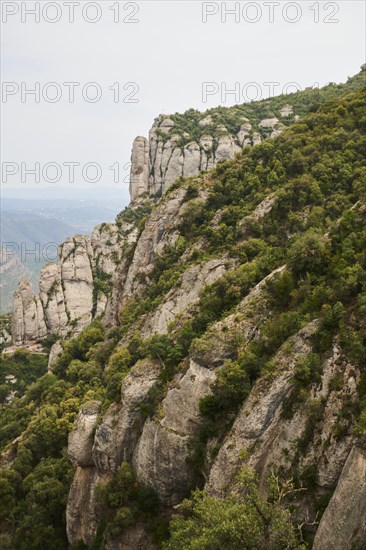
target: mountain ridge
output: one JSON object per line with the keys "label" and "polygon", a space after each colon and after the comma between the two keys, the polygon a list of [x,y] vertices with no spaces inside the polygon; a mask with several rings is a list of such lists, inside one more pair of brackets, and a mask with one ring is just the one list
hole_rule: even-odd
{"label": "mountain ridge", "polygon": [[[144,191],[117,217],[116,224],[101,224],[90,239],[73,238],[62,245],[58,264],[44,269],[39,297],[23,284],[15,297],[13,338],[20,347],[41,339],[50,347],[49,372],[5,408],[2,461],[7,466],[4,477],[17,525],[5,532],[11,542],[22,550],[25,531],[29,550],[49,530],[55,547],[164,550],[229,547],[233,548],[362,548],[365,530],[365,388],[366,190],[363,152],[365,144],[365,90],[345,90],[319,105],[278,135],[219,162],[211,171],[168,183],[156,179],[147,169],[143,177]],[[170,141],[156,134],[157,149]],[[49,494],[54,494],[52,510],[48,510]]]}

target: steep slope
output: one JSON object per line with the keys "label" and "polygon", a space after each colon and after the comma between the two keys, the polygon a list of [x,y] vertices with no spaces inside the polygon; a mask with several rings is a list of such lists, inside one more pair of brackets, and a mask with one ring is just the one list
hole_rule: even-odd
{"label": "steep slope", "polygon": [[[96,228],[90,239],[76,237],[65,242],[58,251],[58,268],[48,265],[41,271],[40,282],[40,327],[28,320],[34,316],[23,308],[28,299],[22,295],[23,282],[14,300],[14,317],[18,320],[13,329],[14,342],[19,345],[30,343],[44,333],[43,321],[48,333],[60,336],[77,334],[96,316],[106,313],[106,322],[113,325],[118,317],[118,307],[128,292],[134,292],[130,287],[137,270],[146,269],[141,264],[139,256],[158,251],[167,243],[166,237],[174,240],[178,234],[169,236],[159,235],[169,220],[178,220],[179,192],[176,198],[154,210],[148,226],[140,237],[142,225],[154,202],[181,177],[195,177],[201,172],[211,169],[220,161],[232,159],[247,146],[255,145],[270,137],[275,137],[305,114],[314,110],[325,101],[363,86],[365,72],[361,71],[344,85],[331,84],[321,89],[311,89],[262,101],[225,108],[219,107],[202,113],[192,110],[185,113],[158,117],[155,121],[148,140],[139,136],[133,145],[131,160],[130,190],[132,202],[129,209],[118,216],[115,224],[102,224]],[[57,292],[57,307],[54,299],[49,299],[49,294],[64,286],[74,289],[68,293]],[[82,306],[73,311],[73,299],[80,291]],[[155,243],[150,247],[150,230],[153,226]],[[135,245],[137,249],[131,266],[129,266],[129,255],[134,253]],[[121,297],[119,290],[123,288],[126,275],[127,281]]]}
{"label": "steep slope", "polygon": [[[328,548],[335,542],[330,523],[341,514],[346,528],[338,539],[343,548],[362,548],[365,522],[360,504],[366,497],[362,479],[366,426],[366,340],[365,309],[366,273],[365,89],[322,104],[274,138],[247,149],[233,160],[223,160],[212,172],[178,180],[154,202],[142,196],[118,217],[116,225],[99,228],[97,238],[74,242],[69,255],[61,251],[59,264],[53,267],[60,282],[51,292],[40,294],[43,312],[52,311],[45,303],[53,301],[55,314],[43,322],[48,329],[53,319],[61,319],[65,302],[78,336],[62,341],[48,374],[31,386],[24,396],[5,408],[2,420],[2,455],[5,504],[1,515],[3,538],[10,547],[33,549],[43,540],[51,540],[54,548],[160,548],[193,548],[190,527],[199,514],[191,507],[180,515],[182,501],[196,488],[205,489],[213,506],[223,498],[228,507],[247,504],[248,494],[275,519],[259,528],[259,544],[231,536],[240,532],[231,521],[222,521],[222,541],[231,540],[231,548],[270,548],[311,547],[315,535],[315,548]],[[32,318],[16,330],[19,343],[30,340],[26,328],[38,318]],[[247,475],[243,486],[243,467],[256,472],[260,498]],[[111,278],[96,277],[109,286],[93,289],[97,267]],[[22,290],[16,298],[24,311],[29,311]],[[89,323],[107,301],[105,317]],[[172,515],[179,519],[171,523],[171,543],[165,526]],[[340,508],[338,503],[346,494],[356,496]],[[216,528],[223,516],[212,515],[212,529]],[[208,539],[202,539],[202,548],[213,548]],[[273,481],[282,497],[273,497]],[[83,282],[83,302],[76,298]],[[286,529],[291,536],[279,543]],[[204,522],[197,526],[204,537]],[[349,475],[353,464],[357,475]],[[38,310],[37,300],[29,301]]]}

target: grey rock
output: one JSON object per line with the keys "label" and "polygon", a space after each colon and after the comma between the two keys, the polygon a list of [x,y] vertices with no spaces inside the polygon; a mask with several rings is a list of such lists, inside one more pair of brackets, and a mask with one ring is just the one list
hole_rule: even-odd
{"label": "grey rock", "polygon": [[42,305],[38,296],[34,295],[31,283],[25,280],[19,282],[18,290],[14,293],[13,304],[12,327],[12,337],[15,345],[21,345],[26,341],[31,342],[41,340],[47,335],[47,330]]}
{"label": "grey rock", "polygon": [[143,231],[138,241],[133,258],[128,270],[124,286],[122,300],[126,300],[142,286],[141,279],[144,273],[147,277],[153,269],[153,258],[155,254],[161,254],[166,244],[172,244],[177,237],[175,229],[179,224],[180,219],[179,212],[185,197],[185,189],[178,189],[166,197],[154,210],[149,218]]}
{"label": "grey rock", "polygon": [[303,329],[294,337],[290,338],[291,352],[286,351],[289,346],[284,346],[277,354],[273,361],[274,367],[277,366],[276,375],[261,378],[254,386],[235,421],[231,431],[221,447],[210,472],[206,488],[210,493],[221,497],[227,495],[236,483],[236,477],[240,468],[240,451],[255,448],[255,453],[251,457],[251,464],[256,467],[263,452],[271,439],[271,435],[278,425],[284,400],[291,392],[291,378],[293,369],[297,361],[307,355],[312,350],[311,337],[316,331],[318,323],[314,322]]}
{"label": "grey rock", "polygon": [[131,157],[130,191],[131,201],[135,200],[138,196],[147,192],[148,190],[149,164],[149,143],[146,138],[139,136],[134,140]]}
{"label": "grey rock", "polygon": [[147,420],[133,457],[133,462],[138,480],[142,483],[150,485],[156,490],[162,503],[166,505],[174,505],[181,501],[195,486],[195,476],[187,461],[190,453],[189,444],[191,437],[199,428],[201,420],[199,410],[200,399],[211,392],[211,386],[215,378],[214,372],[191,361],[188,371],[184,375],[177,378],[175,382],[176,386],[168,391],[166,398],[162,402],[161,409],[157,417]]}
{"label": "grey rock", "polygon": [[93,465],[92,451],[94,436],[98,421],[101,403],[97,401],[93,401],[83,405],[77,416],[73,430],[69,433],[68,440],[68,454],[71,461],[76,465],[85,467]]}
{"label": "grey rock", "polygon": [[258,123],[259,128],[264,128],[266,129],[271,128],[271,129],[275,127],[278,123],[279,122],[277,118],[273,116],[262,120]]}
{"label": "grey rock", "polygon": [[335,491],[322,517],[314,539],[313,550],[350,550],[354,548],[363,548],[366,538],[366,453],[364,449],[353,447],[349,454],[341,474]]}
{"label": "grey rock", "polygon": [[52,374],[53,370],[58,359],[62,353],[63,352],[63,348],[60,342],[59,341],[52,345],[50,352],[48,360],[48,374]]}
{"label": "grey rock", "polygon": [[187,269],[182,275],[180,284],[168,292],[164,300],[147,319],[142,330],[142,334],[145,339],[154,333],[167,334],[169,324],[174,320],[175,316],[184,312],[192,305],[198,301],[200,293],[204,286],[212,283],[225,273],[230,264],[227,259],[222,258],[215,260],[210,260],[202,264],[193,266]]}
{"label": "grey rock", "polygon": [[123,382],[121,392],[121,402],[117,404],[112,404],[96,431],[92,450],[93,462],[100,472],[115,472],[123,461],[130,461],[144,422],[141,406],[148,398],[149,392],[158,381],[160,369],[158,364],[150,360],[145,360],[136,364]]}
{"label": "grey rock", "polygon": [[286,104],[281,108],[280,113],[282,117],[286,117],[290,116],[293,112],[293,106],[289,104]]}
{"label": "grey rock", "polygon": [[246,144],[246,138],[249,136],[252,129],[252,125],[248,122],[247,122],[243,124],[242,125],[237,135],[239,143],[242,147]]}
{"label": "grey rock", "polygon": [[100,517],[100,507],[95,496],[95,491],[97,484],[104,481],[97,471],[94,467],[86,467],[88,468],[77,467],[75,471],[73,480],[69,494],[66,511],[66,527],[68,540],[71,546],[82,540],[87,545],[91,545],[95,538]]}
{"label": "grey rock", "polygon": [[119,275],[116,266],[122,264],[123,249],[122,242],[131,245],[136,237],[131,227],[118,228],[116,224],[102,224],[95,228],[91,237],[77,235],[66,240],[58,249],[58,259],[56,263],[48,264],[42,268],[39,284],[39,296],[35,295],[29,282],[22,280],[13,300],[13,320],[12,331],[15,345],[26,345],[34,341],[42,340],[49,334],[65,337],[79,334],[91,321],[94,315],[102,315],[108,310],[112,297],[99,291],[94,298],[95,279],[100,271],[110,276],[112,286],[116,287]]}
{"label": "grey rock", "polygon": [[213,121],[212,117],[210,116],[206,116],[205,118],[199,121],[199,126],[203,127],[206,126],[212,125]]}

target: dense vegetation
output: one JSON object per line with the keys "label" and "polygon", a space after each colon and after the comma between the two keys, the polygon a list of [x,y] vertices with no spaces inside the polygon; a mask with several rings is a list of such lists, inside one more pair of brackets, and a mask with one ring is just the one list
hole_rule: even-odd
{"label": "dense vegetation", "polygon": [[4,404],[14,391],[14,396],[20,397],[29,385],[46,373],[48,358],[46,353],[38,355],[30,353],[24,350],[20,349],[11,356],[0,356],[0,404]]}
{"label": "dense vegetation", "polygon": [[[203,135],[217,135],[217,126],[224,125],[232,135],[236,135],[239,131],[244,119],[248,120],[253,126],[252,132],[259,131],[263,137],[267,137],[266,130],[257,126],[260,121],[266,118],[276,116],[284,125],[291,125],[294,120],[294,113],[286,117],[281,116],[281,109],[286,105],[290,104],[297,116],[303,117],[312,111],[316,111],[322,103],[336,99],[348,91],[355,91],[364,85],[364,76],[362,72],[350,78],[346,84],[340,84],[330,83],[322,89],[316,86],[308,88],[302,91],[270,97],[259,101],[248,102],[230,107],[218,107],[212,108],[203,113],[193,109],[189,110],[182,114],[176,113],[170,117],[174,121],[175,125],[169,133],[161,132],[161,138],[166,139],[168,135],[178,134],[181,138],[181,146],[192,140],[198,142]],[[199,122],[211,116],[212,124],[199,125]]]}
{"label": "dense vegetation", "polygon": [[267,499],[259,489],[255,474],[249,468],[244,467],[238,477],[238,486],[241,492],[222,500],[211,497],[201,491],[194,492],[192,499],[184,501],[180,507],[180,513],[171,520],[171,536],[169,541],[163,545],[164,550],[196,550],[205,549],[220,550],[225,547],[231,550],[248,550],[265,548],[276,550],[281,550],[285,548],[294,548],[305,549],[301,531],[297,533],[289,511],[284,509],[280,505],[284,494],[294,491],[293,486],[289,483],[279,486],[277,478],[273,475],[269,481]]}
{"label": "dense vegetation", "polygon": [[[78,338],[64,343],[64,351],[52,375],[44,374],[45,364],[21,352],[1,364],[1,377],[11,367],[16,374],[19,394],[2,412],[0,446],[4,450],[18,437],[16,459],[2,472],[0,519],[2,548],[26,550],[67,548],[65,529],[65,507],[73,469],[66,456],[67,436],[82,404],[95,399],[102,401],[102,410],[119,397],[121,384],[132,366],[145,356],[158,360],[162,366],[160,381],[142,411],[147,415],[154,415],[174,373],[185,368],[187,354],[210,348],[210,330],[213,324],[233,312],[252,287],[275,269],[285,264],[285,269],[268,283],[266,290],[272,313],[260,326],[261,338],[244,347],[239,337],[234,343],[231,357],[220,371],[211,396],[201,400],[202,428],[192,444],[192,466],[200,477],[205,467],[206,443],[214,436],[220,441],[231,427],[234,418],[258,377],[271,371],[273,357],[285,341],[311,320],[319,319],[319,327],[313,341],[313,352],[296,366],[293,383],[294,389],[283,413],[289,415],[304,401],[311,385],[319,379],[323,358],[337,337],[348,359],[362,372],[357,406],[345,410],[345,423],[338,427],[339,437],[352,432],[363,438],[366,434],[366,172],[364,163],[366,115],[364,90],[353,92],[352,87],[338,100],[338,87],[329,87],[321,105],[313,105],[310,113],[277,138],[247,149],[233,161],[222,162],[207,176],[178,181],[174,187],[184,186],[189,205],[180,227],[181,238],[156,259],[155,269],[141,294],[130,301],[121,312],[121,326],[107,330],[100,321],[95,321]],[[168,534],[162,524],[158,500],[151,488],[137,486],[130,465],[123,464],[120,471],[108,486],[98,489],[106,511],[94,548],[100,547],[104,536],[116,536],[138,518],[143,518],[154,532],[156,540],[167,549],[256,548],[292,548],[301,543],[290,512],[285,510],[281,496],[270,493],[267,500],[259,492],[255,476],[245,467],[241,478],[242,490],[239,495],[220,502],[200,492],[195,493],[170,523],[171,540],[162,543]],[[143,316],[157,306],[168,291],[178,283],[181,273],[189,266],[224,254],[232,258],[237,266],[202,291],[198,304],[172,324],[167,335],[157,335],[143,342],[140,332]],[[316,468],[290,472],[295,488],[305,484],[309,487],[316,484]],[[309,412],[309,429],[298,445],[298,453],[304,452],[310,440],[313,421],[321,415],[321,404],[315,404]],[[271,210],[263,219],[253,216],[254,209],[269,196],[275,198]],[[126,211],[120,220],[143,226],[146,210],[136,214]],[[205,202],[198,198],[203,186],[208,188],[208,198]]]}

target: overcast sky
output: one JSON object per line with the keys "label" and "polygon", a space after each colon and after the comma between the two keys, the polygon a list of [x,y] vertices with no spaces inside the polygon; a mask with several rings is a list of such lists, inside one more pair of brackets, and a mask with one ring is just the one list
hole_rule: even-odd
{"label": "overcast sky", "polygon": [[[102,177],[97,186],[128,186],[128,166],[132,142],[136,135],[147,135],[154,119],[160,113],[182,112],[192,107],[201,110],[221,104],[229,106],[237,102],[234,94],[222,99],[217,91],[226,86],[230,90],[239,82],[245,100],[259,92],[268,97],[268,82],[281,84],[274,87],[278,94],[287,83],[294,82],[300,87],[344,81],[359,70],[360,65],[365,62],[365,5],[364,1],[313,2],[266,2],[240,2],[240,14],[225,16],[220,11],[221,2],[178,1],[112,2],[87,3],[80,0],[74,7],[74,23],[69,23],[71,8],[64,2],[40,2],[40,23],[24,10],[34,8],[35,2],[2,2],[2,80],[8,95],[3,94],[1,132],[2,162],[12,162],[30,168],[38,161],[42,169],[47,163],[56,162],[62,167],[62,178],[56,185],[91,185],[82,177],[81,168],[87,163],[96,163],[102,168]],[[9,177],[5,187],[38,185],[30,174],[22,184],[20,173]],[[36,104],[34,96],[26,95],[22,101],[21,92],[34,87],[38,81],[40,88],[40,101]],[[202,101],[202,82],[215,82],[207,102]],[[75,184],[69,183],[69,169],[64,162],[78,162],[81,166],[75,168]],[[64,82],[78,82],[74,89],[74,104],[69,101],[70,85],[66,86]],[[120,183],[115,183],[113,173],[109,166],[120,166]],[[87,98],[92,100],[99,89],[103,95],[98,102],[90,103],[83,98],[82,88]],[[62,96],[58,102],[52,103],[44,99],[52,100],[61,89]],[[226,2],[226,9],[234,8],[235,2]],[[40,185],[51,185],[41,177]],[[93,24],[85,20],[101,19]],[[57,87],[47,86],[50,82],[57,83]],[[50,180],[55,173],[51,168],[49,174]],[[85,84],[96,82],[97,88]],[[119,82],[119,102],[115,102],[118,90]],[[92,169],[87,175],[92,178],[94,173]],[[249,88],[247,83],[258,83]]]}

